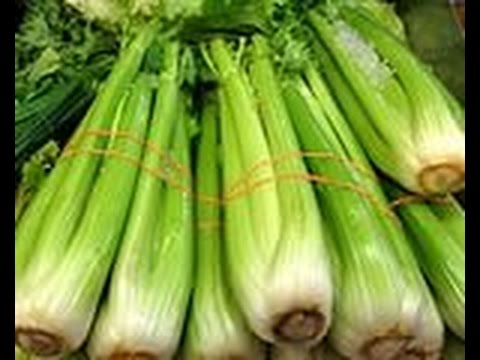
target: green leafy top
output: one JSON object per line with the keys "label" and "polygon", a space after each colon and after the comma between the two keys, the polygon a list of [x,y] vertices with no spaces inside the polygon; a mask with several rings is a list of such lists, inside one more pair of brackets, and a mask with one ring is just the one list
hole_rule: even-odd
{"label": "green leafy top", "polygon": [[74,76],[81,77],[92,76],[96,77],[107,69],[113,58],[112,54],[116,52],[118,42],[116,34],[101,28],[94,24],[85,20],[73,9],[62,4],[61,0],[30,0],[25,3],[26,8],[24,16],[18,30],[15,35],[15,58],[16,98],[22,98],[36,89],[40,88],[48,83],[60,81],[65,78]]}

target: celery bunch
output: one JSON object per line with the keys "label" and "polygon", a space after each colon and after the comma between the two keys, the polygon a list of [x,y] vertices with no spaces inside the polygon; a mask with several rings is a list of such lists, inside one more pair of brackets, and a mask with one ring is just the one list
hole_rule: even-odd
{"label": "celery bunch", "polygon": [[329,84],[342,107],[356,136],[376,166],[409,190],[423,194],[452,192],[464,189],[465,169],[465,137],[462,125],[464,114],[460,106],[431,73],[403,44],[365,11],[357,7],[338,7],[335,14],[322,15],[317,12],[309,13],[309,22],[316,35],[315,46]]}
{"label": "celery bunch", "polygon": [[[171,358],[176,352],[182,331],[192,286],[193,253],[192,230],[192,204],[189,145],[187,130],[188,110],[185,95],[181,90],[182,80],[182,48],[177,41],[168,41],[164,46],[162,64],[158,80],[157,91],[151,125],[147,137],[149,143],[142,161],[142,170],[133,195],[133,201],[126,223],[122,243],[109,286],[106,300],[101,309],[88,345],[88,353],[93,358]],[[179,174],[177,164],[187,171]]]}
{"label": "celery bunch", "polygon": [[332,292],[329,257],[325,245],[324,227],[311,185],[305,182],[278,181],[277,176],[285,175],[306,176],[307,172],[301,159],[294,158],[276,168],[272,162],[275,156],[298,151],[295,136],[270,64],[264,55],[266,47],[262,39],[256,38],[253,45],[251,67],[249,74],[236,62],[226,42],[220,39],[213,40],[209,45],[210,54],[220,83],[221,126],[225,207],[225,236],[228,264],[227,269],[232,288],[249,325],[258,336],[267,341],[284,344],[315,344],[326,334],[331,320]]}
{"label": "celery bunch", "polygon": [[[248,359],[263,359],[265,355],[263,347],[247,327],[244,319],[232,294],[226,274],[225,247],[224,239],[222,235],[220,204],[213,202],[207,202],[201,197],[196,205],[196,243],[197,255],[195,288],[193,294],[192,307],[187,325],[187,334],[184,354],[184,358],[189,360],[198,359],[210,359],[214,360],[231,358]],[[206,102],[203,112],[201,126],[202,131],[198,151],[196,192],[214,198],[219,198],[221,191],[218,146],[218,108],[213,98]]]}
{"label": "celery bunch", "polygon": [[[104,157],[82,154],[59,162],[37,194],[16,227],[15,272],[15,331],[16,343],[29,353],[44,356],[51,356],[65,354],[78,349],[87,336],[105,282],[114,258],[123,228],[123,223],[130,206],[130,201],[138,170],[113,157]],[[145,52],[155,33],[153,25],[148,25],[137,36],[121,56],[107,82],[86,116],[71,143],[69,149],[122,152],[134,159],[141,158],[142,150],[138,144],[127,142],[113,134],[109,138],[103,137],[83,136],[83,131],[93,128],[108,130],[128,130],[142,137],[146,130],[149,118],[149,97],[150,87],[140,78],[132,87]]]}
{"label": "celery bunch", "polygon": [[295,128],[304,151],[318,155],[307,157],[307,162],[312,172],[320,177],[317,187],[322,207],[331,230],[333,240],[329,244],[334,264],[335,294],[333,322],[328,337],[335,349],[345,357],[357,359],[393,359],[416,355],[435,358],[442,349],[443,325],[432,298],[399,224],[386,210],[387,202],[364,153],[353,135],[322,78],[311,63],[300,76],[291,76],[285,81],[284,91]]}

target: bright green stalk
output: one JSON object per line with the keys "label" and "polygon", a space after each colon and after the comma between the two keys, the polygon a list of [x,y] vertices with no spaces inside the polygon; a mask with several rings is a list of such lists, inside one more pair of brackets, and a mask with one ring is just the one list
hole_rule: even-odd
{"label": "bright green stalk", "polygon": [[[23,348],[34,354],[44,356],[62,355],[78,349],[87,337],[105,281],[110,270],[123,229],[124,221],[130,207],[130,202],[137,177],[138,169],[115,156],[104,156],[102,168],[94,182],[78,226],[69,239],[62,238],[63,234],[59,229],[55,234],[47,233],[51,238],[41,238],[27,270],[16,289],[15,322],[16,342]],[[118,108],[114,118],[112,130],[128,131],[142,138],[145,136],[149,118],[152,91],[150,81],[140,76],[131,89],[125,93],[123,104]],[[139,144],[112,135],[107,150],[113,153],[120,153],[128,157],[134,162],[140,160],[143,151]],[[75,189],[65,182],[58,192]],[[85,159],[93,157],[85,154],[78,157]],[[68,177],[74,183],[77,179]],[[44,226],[44,232],[51,228]],[[65,223],[71,220],[66,216]],[[72,166],[71,171],[77,170]]]}
{"label": "bright green stalk", "polygon": [[[423,203],[417,203],[405,204],[398,206],[397,210],[408,232],[412,247],[423,270],[431,286],[440,311],[448,327],[458,336],[464,340],[465,334],[465,257],[464,234],[465,223],[464,212],[451,198],[451,203],[445,204],[430,205]],[[398,198],[403,192],[389,186],[387,189],[392,196]]]}
{"label": "bright green stalk", "polygon": [[[204,359],[216,360],[223,359],[264,359],[264,348],[247,327],[245,321],[231,292],[225,272],[226,264],[224,257],[225,248],[220,226],[220,204],[207,202],[200,199],[196,208],[197,251],[198,257],[196,268],[196,279],[192,307],[188,322],[185,356],[187,360]],[[202,117],[202,135],[199,149],[197,171],[197,182],[196,193],[219,199],[220,193],[218,153],[217,116],[217,108],[213,102],[207,102]]]}
{"label": "bright green stalk", "polygon": [[[222,115],[221,119],[224,166],[225,195],[227,199],[225,228],[227,248],[228,268],[233,291],[250,326],[259,337],[267,341],[278,343],[314,344],[323,337],[329,324],[331,296],[331,281],[329,276],[328,257],[322,244],[323,238],[320,214],[317,206],[311,198],[313,194],[309,185],[303,182],[292,182],[285,186],[275,179],[276,170],[271,162],[273,156],[298,149],[292,141],[292,133],[282,136],[282,131],[288,130],[288,120],[283,109],[274,109],[281,102],[276,95],[272,103],[268,98],[261,115],[256,108],[256,100],[264,101],[265,95],[275,86],[268,77],[263,84],[258,69],[269,64],[255,64],[255,74],[252,78],[261,93],[257,99],[246,75],[234,61],[226,43],[221,40],[213,40],[210,45],[210,53],[219,74],[222,95],[220,99]],[[249,169],[260,161],[266,161],[249,179],[250,184],[267,179],[261,188],[252,190],[239,185],[234,192],[232,185],[246,176]],[[295,158],[287,169],[296,169],[296,176],[306,176],[306,171]],[[269,123],[267,132],[261,125]],[[283,117],[278,120],[272,118],[278,114]]]}
{"label": "bright green stalk", "polygon": [[434,212],[436,216],[442,224],[444,228],[448,231],[451,237],[456,240],[459,245],[464,248],[465,246],[465,212],[461,205],[456,201],[454,197],[449,197],[449,201],[448,204],[441,204],[431,203],[429,206],[430,210]]}
{"label": "bright green stalk", "polygon": [[400,39],[402,41],[406,42],[407,38],[403,24],[400,18],[396,13],[394,7],[391,3],[387,3],[387,1],[377,0],[337,0],[332,2],[336,6],[340,6],[361,7],[371,15],[372,19],[374,19]]}
{"label": "bright green stalk", "polygon": [[448,334],[446,338],[446,342],[444,350],[442,359],[447,360],[465,360],[465,342],[460,339],[450,334]]}
{"label": "bright green stalk", "polygon": [[387,31],[373,21],[361,9],[341,7],[340,12],[341,16],[332,20],[312,12],[309,16],[309,21],[317,35],[318,54],[328,80],[344,110],[352,127],[372,161],[384,172],[410,190],[420,193],[441,193],[460,190],[464,187],[465,161],[464,134],[455,118],[459,113],[454,111],[439,87],[439,83],[432,80],[432,76],[405,46]]}
{"label": "bright green stalk", "polygon": [[333,320],[329,340],[338,352],[349,358],[360,359],[388,359],[401,358],[412,352],[427,356],[438,354],[442,346],[443,328],[438,312],[398,222],[385,213],[387,203],[366,158],[322,80],[311,65],[304,73],[305,81],[298,76],[285,84],[285,95],[298,136],[304,150],[321,154],[329,154],[335,158],[327,159],[308,157],[307,162],[312,172],[324,177],[325,183],[319,183],[317,187],[324,212],[330,225],[334,240],[329,243],[333,253],[336,288]]}
{"label": "bright green stalk", "polygon": [[[68,242],[79,222],[92,188],[93,182],[102,159],[98,157],[85,156],[58,161],[53,172],[46,180],[26,210],[16,228],[15,271],[16,285],[25,272],[32,254],[36,251],[37,243],[52,243],[55,248],[62,247],[64,242]],[[143,56],[155,33],[153,26],[147,26],[120,57],[107,80],[73,138],[71,144],[87,148],[103,149],[107,144],[107,140],[103,137],[93,137],[81,138],[82,132],[87,129],[96,128],[109,129],[112,123],[119,104],[119,100],[127,87],[131,84],[141,63]]]}
{"label": "bright green stalk", "polygon": [[[295,284],[296,291],[292,292],[294,295],[286,293],[291,299],[285,298],[286,302],[291,301],[291,306],[300,309],[309,309],[309,321],[318,321],[309,341],[317,342],[326,334],[331,322],[332,295],[333,291],[329,259],[324,237],[324,232],[322,220],[312,185],[308,181],[302,180],[298,182],[278,181],[277,188],[281,209],[281,241],[285,244],[276,249],[275,260],[282,266],[292,266],[291,284],[284,278],[280,280],[278,286],[281,287]],[[250,69],[250,78],[252,85],[256,92],[263,127],[272,155],[276,157],[301,151],[291,122],[271,60],[270,50],[264,38],[256,36],[253,41],[252,52],[252,63]],[[307,170],[301,157],[294,157],[276,164],[274,168],[277,175],[291,174],[307,176]],[[289,241],[295,246],[287,245]],[[299,276],[304,271],[304,277]]]}
{"label": "bright green stalk", "polygon": [[[143,162],[143,168],[162,170],[163,175],[170,175],[168,184],[147,171],[142,172],[136,189],[119,256],[116,263],[106,302],[102,308],[88,346],[89,355],[94,358],[133,358],[141,356],[170,359],[176,351],[180,338],[192,287],[193,250],[192,233],[192,206],[190,174],[178,174],[166,160],[165,152],[177,162],[189,169],[189,144],[186,132],[186,106],[180,92],[179,57],[179,43],[167,43],[164,50],[164,62],[160,75],[153,122],[147,138],[164,156],[147,149]],[[179,181],[185,190],[172,186],[171,181]]]}

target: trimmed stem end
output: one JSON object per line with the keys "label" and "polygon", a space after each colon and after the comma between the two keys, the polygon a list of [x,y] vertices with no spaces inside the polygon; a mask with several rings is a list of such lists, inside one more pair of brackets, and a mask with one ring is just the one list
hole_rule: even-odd
{"label": "trimmed stem end", "polygon": [[455,192],[462,190],[465,186],[465,166],[464,162],[445,162],[424,167],[419,174],[419,183],[422,190],[427,194]]}
{"label": "trimmed stem end", "polygon": [[298,344],[299,343],[304,343],[314,341],[320,338],[325,333],[326,323],[325,315],[315,310],[296,310],[281,316],[273,330],[275,335],[281,342]]}
{"label": "trimmed stem end", "polygon": [[17,345],[28,353],[38,355],[36,356],[48,357],[60,355],[65,352],[67,347],[66,344],[61,337],[43,330],[31,328],[21,328],[15,330],[15,341]]}
{"label": "trimmed stem end", "polygon": [[367,359],[376,360],[393,360],[401,357],[407,345],[409,340],[407,337],[395,336],[387,336],[383,337],[378,337],[373,339],[365,344],[363,348],[363,353]]}
{"label": "trimmed stem end", "polygon": [[371,360],[438,360],[440,357],[440,351],[424,351],[416,349],[412,349],[412,338],[404,336],[397,336],[393,335],[389,336],[377,337],[366,343],[362,349],[362,353],[365,358]]}

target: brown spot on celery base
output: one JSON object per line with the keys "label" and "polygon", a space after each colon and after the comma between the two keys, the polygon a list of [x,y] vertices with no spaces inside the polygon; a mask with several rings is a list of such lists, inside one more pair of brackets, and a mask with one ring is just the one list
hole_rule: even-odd
{"label": "brown spot on celery base", "polygon": [[326,320],[323,314],[316,310],[296,310],[283,315],[282,315],[276,323],[276,325],[273,330],[275,335],[280,342],[299,344],[312,342],[320,338],[326,331]]}
{"label": "brown spot on celery base", "polygon": [[48,357],[60,355],[68,350],[65,341],[59,336],[40,329],[30,328],[19,328],[15,330],[15,343],[27,353],[44,357]]}
{"label": "brown spot on celery base", "polygon": [[370,360],[438,360],[440,357],[440,352],[436,351],[426,351],[418,349],[412,349],[413,338],[411,337],[392,334],[374,338],[366,343],[362,349],[362,358]]}
{"label": "brown spot on celery base", "polygon": [[430,165],[422,169],[419,175],[419,184],[421,189],[427,194],[439,193],[456,192],[462,190],[465,185],[465,166],[464,162],[445,162],[437,164]]}

